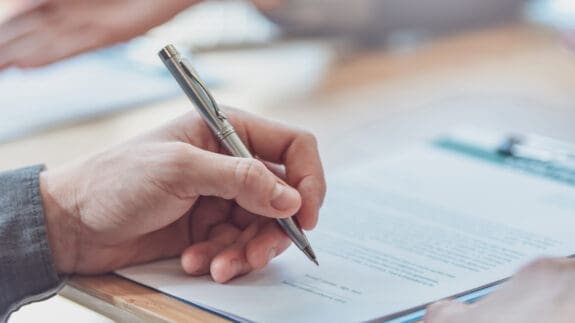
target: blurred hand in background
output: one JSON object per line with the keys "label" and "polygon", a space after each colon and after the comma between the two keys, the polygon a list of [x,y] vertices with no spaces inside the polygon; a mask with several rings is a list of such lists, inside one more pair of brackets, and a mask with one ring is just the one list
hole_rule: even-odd
{"label": "blurred hand in background", "polygon": [[197,2],[196,0],[69,0],[38,0],[34,1],[16,1],[5,9],[11,11],[6,19],[0,23],[0,70],[10,66],[15,66],[24,68],[42,66],[78,54],[94,49],[111,45],[128,40],[145,32],[154,27],[167,21],[184,9]]}
{"label": "blurred hand in background", "polygon": [[[0,69],[10,66],[25,67],[35,67],[45,65],[84,52],[131,39],[169,20],[178,13],[201,0],[54,0],[11,0],[18,1],[12,17],[0,24]],[[466,27],[475,27],[512,21],[514,17],[518,17],[525,0],[430,0],[423,2],[416,0],[358,0],[354,1],[340,0],[250,0],[252,4],[289,34],[352,36],[351,38],[377,43],[386,38],[388,34],[398,30],[409,30],[422,32],[460,30]]]}
{"label": "blurred hand in background", "polygon": [[511,279],[491,294],[473,304],[466,304],[455,301],[442,301],[429,306],[424,320],[427,323],[453,323],[457,322],[476,323],[507,323],[511,322],[532,323],[548,322],[561,323],[574,322],[575,316],[575,260],[564,258],[550,258],[537,260],[523,268]]}

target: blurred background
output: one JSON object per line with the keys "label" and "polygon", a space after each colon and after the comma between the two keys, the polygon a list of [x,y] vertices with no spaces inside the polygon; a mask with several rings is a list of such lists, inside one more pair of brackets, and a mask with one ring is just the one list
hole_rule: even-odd
{"label": "blurred background", "polygon": [[[10,68],[0,72],[0,143],[6,142],[61,125],[98,117],[124,109],[132,109],[154,102],[181,95],[157,58],[156,52],[167,43],[174,43],[191,54],[194,65],[213,88],[233,87],[237,84],[252,84],[243,88],[245,97],[269,106],[286,97],[294,99],[294,95],[307,95],[325,85],[329,67],[340,63],[359,51],[363,53],[384,50],[395,55],[410,55],[430,42],[475,28],[487,28],[527,21],[555,28],[562,32],[567,42],[574,43],[575,17],[575,3],[567,0],[495,0],[479,1],[435,0],[422,4],[418,1],[376,0],[359,0],[351,4],[347,1],[288,1],[277,9],[259,11],[250,1],[229,0],[203,2],[185,10],[170,21],[131,41],[76,57],[45,67],[25,70]],[[0,18],[8,19],[19,1],[5,0],[0,5]],[[245,102],[226,102],[237,106]],[[51,0],[64,2],[69,0]]]}
{"label": "blurred background", "polygon": [[[317,134],[328,170],[343,167],[375,151],[390,151],[406,144],[427,138],[458,124],[467,123],[506,131],[537,132],[566,140],[575,141],[575,26],[575,2],[571,0],[427,0],[347,0],[205,1],[184,10],[168,21],[129,41],[87,52],[38,68],[20,68],[9,62],[9,39],[22,1],[1,0],[0,5],[0,71],[0,170],[41,162],[54,166],[87,153],[113,145],[187,111],[191,107],[157,58],[156,52],[167,43],[174,43],[190,57],[192,64],[212,89],[220,102],[311,129]],[[108,320],[61,297],[29,306],[13,315],[9,322],[36,322],[49,313],[68,321],[103,322]],[[45,54],[36,50],[33,40],[11,52],[17,55]],[[55,38],[48,48],[63,47],[66,39]],[[44,0],[39,3],[86,1],[97,0]],[[136,11],[127,15],[127,23],[141,12]],[[142,3],[142,13],[150,9]]]}

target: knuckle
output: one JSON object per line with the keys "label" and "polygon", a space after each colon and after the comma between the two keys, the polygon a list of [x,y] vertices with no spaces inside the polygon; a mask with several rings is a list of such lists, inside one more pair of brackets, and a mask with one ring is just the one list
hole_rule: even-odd
{"label": "knuckle", "polygon": [[255,159],[247,159],[243,158],[238,160],[235,169],[235,177],[240,185],[244,187],[250,187],[256,180],[260,178],[264,175],[266,171],[266,167],[262,162]]}
{"label": "knuckle", "polygon": [[186,144],[182,143],[174,143],[168,148],[165,160],[169,167],[173,168],[178,169],[182,168],[190,160],[190,156],[193,152],[190,146]]}

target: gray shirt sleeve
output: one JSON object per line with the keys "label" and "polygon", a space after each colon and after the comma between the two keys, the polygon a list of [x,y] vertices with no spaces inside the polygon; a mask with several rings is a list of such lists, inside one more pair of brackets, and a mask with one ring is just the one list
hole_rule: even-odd
{"label": "gray shirt sleeve", "polygon": [[50,297],[63,285],[63,279],[56,273],[48,243],[39,185],[39,173],[43,170],[43,166],[34,166],[18,170],[0,173],[0,322],[5,322],[10,314],[24,304]]}

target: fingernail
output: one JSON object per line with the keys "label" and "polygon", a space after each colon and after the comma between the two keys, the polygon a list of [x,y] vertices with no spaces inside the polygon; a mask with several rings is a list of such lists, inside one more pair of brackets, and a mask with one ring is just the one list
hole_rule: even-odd
{"label": "fingernail", "polygon": [[277,254],[277,252],[276,248],[270,248],[268,254],[268,262],[272,260]]}
{"label": "fingernail", "polygon": [[298,204],[299,197],[299,193],[295,189],[291,188],[280,182],[277,182],[272,195],[272,199],[271,204],[273,208],[283,211],[288,209],[293,208]]}

